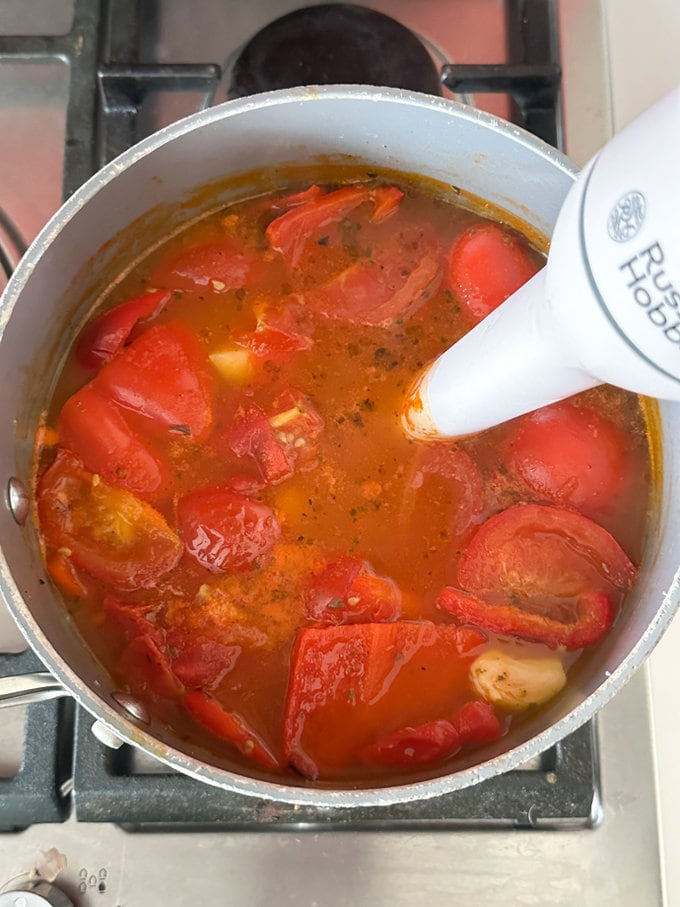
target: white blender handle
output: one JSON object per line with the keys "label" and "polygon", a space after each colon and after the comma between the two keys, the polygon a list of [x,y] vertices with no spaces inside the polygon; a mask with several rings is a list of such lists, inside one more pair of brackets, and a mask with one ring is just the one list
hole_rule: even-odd
{"label": "white blender handle", "polygon": [[642,394],[680,401],[680,124],[680,85],[615,136],[584,169],[567,196],[558,218],[546,267],[459,341],[424,370],[409,393],[402,421],[408,433],[421,438],[456,437],[479,431],[605,382]]}

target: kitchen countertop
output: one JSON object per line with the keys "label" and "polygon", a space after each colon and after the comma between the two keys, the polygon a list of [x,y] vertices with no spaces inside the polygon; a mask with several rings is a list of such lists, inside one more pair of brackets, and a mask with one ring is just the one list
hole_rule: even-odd
{"label": "kitchen countertop", "polygon": [[[612,104],[615,131],[619,129],[680,81],[680,4],[675,0],[608,0],[605,7],[608,30]],[[659,809],[669,907],[680,906],[680,862],[677,857],[680,840],[680,774],[678,770],[678,752],[680,748],[680,725],[675,718],[678,708],[678,696],[676,686],[680,656],[680,619],[676,618],[650,658],[652,714],[654,724],[659,792]]]}

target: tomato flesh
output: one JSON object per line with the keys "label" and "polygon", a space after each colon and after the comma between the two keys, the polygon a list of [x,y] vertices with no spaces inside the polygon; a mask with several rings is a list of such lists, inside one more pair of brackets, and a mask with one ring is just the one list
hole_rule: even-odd
{"label": "tomato flesh", "polygon": [[398,622],[373,623],[300,630],[292,660],[284,723],[284,749],[289,762],[307,778],[331,778],[361,760],[361,751],[378,740],[405,727],[416,726],[448,716],[468,698],[468,667],[484,637],[470,628],[436,625],[426,622]]}
{"label": "tomato flesh", "polygon": [[76,566],[117,588],[132,589],[154,585],[158,579],[177,565],[182,553],[182,544],[160,513],[125,490],[110,486],[85,470],[80,462],[66,451],[60,451],[51,467],[45,472],[38,486],[37,495],[40,522],[47,544],[56,549],[67,549]]}

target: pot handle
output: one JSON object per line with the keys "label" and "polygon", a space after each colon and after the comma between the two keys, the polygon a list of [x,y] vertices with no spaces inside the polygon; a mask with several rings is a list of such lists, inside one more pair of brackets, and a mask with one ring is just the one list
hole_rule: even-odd
{"label": "pot handle", "polygon": [[68,691],[50,674],[46,672],[37,672],[18,675],[7,676],[0,678],[0,708],[33,703],[70,695]]}

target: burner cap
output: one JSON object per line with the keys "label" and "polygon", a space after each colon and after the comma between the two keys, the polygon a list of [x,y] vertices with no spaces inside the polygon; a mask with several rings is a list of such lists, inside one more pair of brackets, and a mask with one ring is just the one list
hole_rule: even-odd
{"label": "burner cap", "polygon": [[354,5],[338,3],[312,6],[297,10],[274,21],[257,33],[245,47],[235,62],[230,93],[232,97],[252,94],[275,89],[314,84],[363,84],[404,88],[437,95],[442,94],[438,69],[424,45],[410,30],[395,20],[374,10]]}

